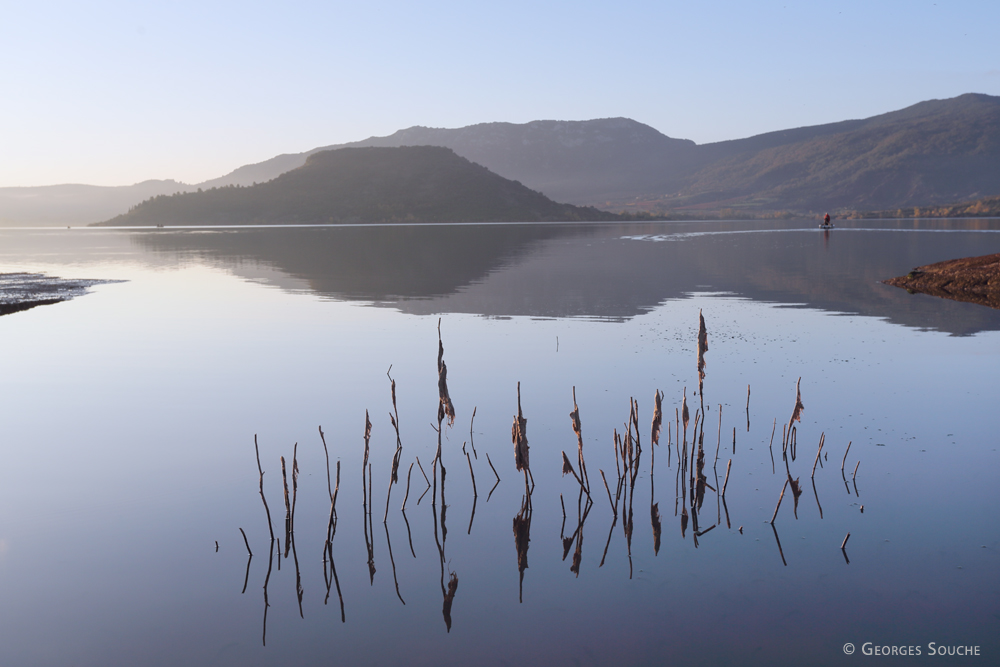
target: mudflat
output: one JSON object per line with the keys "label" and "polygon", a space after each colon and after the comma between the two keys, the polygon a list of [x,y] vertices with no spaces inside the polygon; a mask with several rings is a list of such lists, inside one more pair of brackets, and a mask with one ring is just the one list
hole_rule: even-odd
{"label": "mudflat", "polygon": [[887,284],[903,288],[912,293],[917,292],[934,296],[984,305],[993,308],[1000,309],[1000,253],[988,255],[944,261],[916,268],[906,275],[882,281]]}

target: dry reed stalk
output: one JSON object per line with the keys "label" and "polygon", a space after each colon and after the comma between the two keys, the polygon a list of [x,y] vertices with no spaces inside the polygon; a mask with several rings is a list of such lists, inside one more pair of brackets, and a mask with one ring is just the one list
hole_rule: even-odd
{"label": "dry reed stalk", "polygon": [[401,596],[394,561],[388,529],[386,522],[383,527],[384,527],[387,540],[387,544],[394,581],[396,592],[398,598],[404,606],[406,605],[405,601]]}
{"label": "dry reed stalk", "polygon": [[412,469],[413,465],[412,461],[408,469],[407,481],[406,490],[404,495],[404,499],[403,503],[401,507],[401,511],[405,511],[405,508],[408,497],[410,486],[410,478],[412,473]]}
{"label": "dry reed stalk", "polygon": [[787,567],[787,563],[785,559],[778,535],[775,527],[772,522],[771,526],[776,540],[776,541],[783,564]]}
{"label": "dry reed stalk", "polygon": [[790,480],[786,478],[773,515],[770,524],[773,526],[775,520],[783,498],[784,493],[789,481]]}
{"label": "dry reed stalk", "polygon": [[662,425],[662,402],[663,394],[657,389],[654,396],[654,410],[651,428],[651,441],[653,445],[658,445],[658,442]]}
{"label": "dry reed stalk", "polygon": [[719,415],[718,432],[717,449],[715,459],[714,467],[718,460],[721,444],[721,432],[722,414],[723,408],[722,404],[719,404]]}
{"label": "dry reed stalk", "polygon": [[617,472],[619,480],[622,478],[621,468],[619,462],[619,438],[617,433],[617,429],[613,429],[613,444],[615,453],[616,467]]}
{"label": "dry reed stalk", "polygon": [[680,467],[681,461],[681,455],[680,451],[681,439],[680,422],[679,411],[675,406],[675,425],[674,432],[677,433],[678,438],[676,442],[676,452],[678,455],[678,463]]}
{"label": "dry reed stalk", "polygon": [[476,489],[476,484],[473,469],[471,462],[471,458],[466,451],[466,455],[470,471],[470,476],[471,476],[474,493],[474,498],[479,497]]}
{"label": "dry reed stalk", "polygon": [[705,374],[704,370],[706,365],[704,358],[704,354],[708,351],[707,335],[707,331],[704,318],[700,309],[699,312],[698,352],[698,357],[699,391],[701,395],[701,384],[705,378]]}
{"label": "dry reed stalk", "polygon": [[441,422],[446,415],[449,420],[449,426],[454,425],[455,415],[455,410],[447,388],[447,368],[443,358],[444,350],[440,332],[440,327],[441,321],[439,317],[438,327],[439,341],[438,360],[437,364],[439,377],[438,381],[439,395],[440,403],[439,401],[438,421]]}
{"label": "dry reed stalk", "polygon": [[801,424],[801,413],[804,409],[804,405],[802,403],[800,389],[801,377],[799,377],[796,384],[796,400],[794,408],[788,424],[788,435],[789,443],[783,443],[783,451],[785,451],[791,440],[792,434],[791,434],[793,423],[798,420]]}
{"label": "dry reed stalk", "polygon": [[[284,500],[286,509],[285,526],[285,546],[284,557],[287,559],[290,552],[291,544],[292,527],[291,522],[291,506],[290,502],[286,471],[286,463],[283,455],[280,459],[282,471],[282,477],[284,493]],[[280,559],[279,561],[279,570],[280,568]]]}
{"label": "dry reed stalk", "polygon": [[340,471],[340,462],[338,459],[336,471],[336,486],[331,497],[331,508],[328,522],[327,541],[327,545],[329,548],[331,561],[332,563],[332,541],[336,528],[336,502],[339,491]]}
{"label": "dry reed stalk", "polygon": [[771,437],[769,443],[769,451],[771,452],[772,464],[772,474],[776,473],[775,472],[774,468],[773,453],[773,439],[775,434],[776,424],[776,418],[774,418]]}
{"label": "dry reed stalk", "polygon": [[473,451],[473,455],[478,461],[478,456],[474,444],[473,431],[474,419],[476,414],[477,408],[475,405],[474,407],[470,422],[470,439],[469,441]]}
{"label": "dry reed stalk", "polygon": [[727,469],[725,478],[721,494],[724,498],[728,482],[732,459],[730,459],[727,465]]}
{"label": "dry reed stalk", "polygon": [[821,435],[819,443],[816,458],[812,470],[811,477],[814,477],[817,464],[819,462],[822,450],[824,445],[825,439],[825,433],[821,433]]}
{"label": "dry reed stalk", "polygon": [[263,484],[263,471],[261,466],[256,433],[254,437],[256,455],[259,472],[259,487],[260,493],[265,509],[268,521],[272,543],[275,539],[271,517],[264,493]]}
{"label": "dry reed stalk", "polygon": [[488,452],[487,455],[487,459],[490,466],[494,473],[498,483],[500,482],[500,478],[491,461]]}
{"label": "dry reed stalk", "polygon": [[736,429],[734,426],[733,433],[733,453],[735,456],[736,450]]}
{"label": "dry reed stalk", "polygon": [[458,577],[453,571],[451,574],[443,604],[443,614],[449,634],[452,623],[451,611],[455,595],[458,585]]}
{"label": "dry reed stalk", "polygon": [[572,390],[574,409],[570,414],[573,429],[578,439],[578,463],[581,469],[580,474],[582,480],[580,485],[584,486],[589,498],[589,480],[587,475],[583,453],[583,449],[582,428],[575,393],[575,385]]}
{"label": "dry reed stalk", "polygon": [[823,512],[818,496],[818,491],[817,491],[814,478],[811,480],[814,491],[814,496],[816,500],[820,515],[821,521],[823,518]]}
{"label": "dry reed stalk", "polygon": [[747,431],[749,434],[750,426],[749,406],[750,400],[751,387],[749,383],[748,385],[747,402],[746,406],[747,426]]}
{"label": "dry reed stalk", "polygon": [[329,462],[329,457],[327,445],[325,441],[325,436],[320,425],[318,428],[321,439],[323,445],[326,458],[326,468],[328,480],[328,491],[330,495],[331,499],[333,494],[331,482]]}
{"label": "dry reed stalk", "polygon": [[517,395],[518,411],[514,419],[512,427],[512,442],[515,447],[515,456],[516,470],[524,472],[527,481],[527,473],[529,469],[529,448],[526,433],[526,420],[523,416],[521,405],[520,388],[520,381],[517,384]]}
{"label": "dry reed stalk", "polygon": [[683,391],[681,413],[683,424],[684,433],[683,437],[685,448],[687,443],[687,430],[690,417],[686,399],[686,386]]}
{"label": "dry reed stalk", "polygon": [[392,485],[398,483],[398,471],[402,450],[400,434],[398,424],[398,412],[396,396],[396,383],[389,373],[391,370],[391,364],[386,376],[390,379],[391,387],[391,396],[393,412],[389,413],[390,421],[394,429],[396,436],[397,447],[395,451],[392,463],[390,479],[387,491],[387,497],[383,522],[386,523],[391,495]]}
{"label": "dry reed stalk", "polygon": [[601,476],[605,486],[609,500],[609,504],[610,504],[613,510],[614,515],[617,516],[617,509],[612,500],[609,487],[607,483],[606,478],[602,470],[600,470]]}
{"label": "dry reed stalk", "polygon": [[632,408],[632,416],[635,429],[635,446],[637,455],[642,452],[639,424],[639,409],[638,400],[630,399],[633,405]]}
{"label": "dry reed stalk", "polygon": [[419,461],[419,457],[416,457],[416,462],[421,472],[425,479],[428,489],[431,485],[431,483],[429,479],[423,469],[422,466]]}
{"label": "dry reed stalk", "polygon": [[849,441],[849,443],[844,455],[842,462],[842,472],[843,474],[845,464],[846,462],[846,458],[852,443],[852,441]]}
{"label": "dry reed stalk", "polygon": [[657,556],[661,544],[662,524],[657,503],[651,503],[651,523],[654,541],[654,556]]}
{"label": "dry reed stalk", "polygon": [[578,481],[583,492],[587,493],[589,499],[589,492],[580,476],[577,475],[564,451],[562,453],[563,462],[562,473],[564,476],[567,472],[572,474],[574,478]]}
{"label": "dry reed stalk", "polygon": [[515,538],[515,545],[517,553],[519,576],[519,602],[523,602],[523,584],[524,570],[528,568],[528,552],[530,541],[530,529],[532,513],[531,507],[526,500],[523,500],[520,512],[513,518],[513,531]]}
{"label": "dry reed stalk", "polygon": [[844,550],[849,539],[851,534],[852,533],[848,532],[843,542],[842,541],[841,549]]}
{"label": "dry reed stalk", "polygon": [[284,457],[281,455],[280,460],[281,464],[284,494],[284,499],[286,510],[286,526],[289,524],[291,516],[291,506],[286,471],[286,465]]}
{"label": "dry reed stalk", "polygon": [[859,460],[856,465],[856,466],[852,475],[852,479],[853,481],[856,477],[856,474],[859,466],[860,464],[860,460]]}
{"label": "dry reed stalk", "polygon": [[293,485],[291,519],[291,524],[294,531],[294,522],[297,494],[297,482],[299,475],[299,469],[297,463],[297,441],[293,448],[293,455],[292,478]]}
{"label": "dry reed stalk", "polygon": [[[243,537],[249,555],[252,559],[253,554],[251,550],[244,530],[240,527],[239,529]],[[216,550],[218,550],[218,544],[216,541]]]}

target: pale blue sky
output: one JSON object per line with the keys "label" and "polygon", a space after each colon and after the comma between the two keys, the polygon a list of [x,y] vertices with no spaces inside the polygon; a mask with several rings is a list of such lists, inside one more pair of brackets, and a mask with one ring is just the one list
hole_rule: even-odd
{"label": "pale blue sky", "polygon": [[975,92],[1000,95],[1000,49],[997,45],[1000,3],[995,0],[948,2],[644,2],[350,2],[32,2],[0,3],[0,186],[81,183],[120,185],[157,177],[197,182],[279,154],[385,134],[413,125],[456,127],[480,122],[627,116],[669,135],[705,143],[787,128],[869,116],[925,100]]}

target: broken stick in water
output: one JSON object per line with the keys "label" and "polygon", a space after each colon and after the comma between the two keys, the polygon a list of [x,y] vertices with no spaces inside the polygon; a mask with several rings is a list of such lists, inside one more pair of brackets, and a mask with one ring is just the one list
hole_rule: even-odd
{"label": "broken stick in water", "polygon": [[478,496],[474,474],[473,469],[471,462],[471,458],[467,451],[466,453],[467,459],[470,471],[474,493],[474,498]]}
{"label": "broken stick in water", "polygon": [[612,500],[609,487],[607,483],[606,478],[602,470],[600,470],[601,475],[604,482],[609,500],[609,505],[610,503],[615,517],[617,517],[617,509]]}
{"label": "broken stick in water", "polygon": [[273,527],[269,510],[264,493],[263,484],[263,471],[261,466],[256,433],[254,437],[256,455],[259,472],[259,483],[260,493],[265,509],[268,521],[272,543],[274,540]]}
{"label": "broken stick in water", "polygon": [[821,433],[821,435],[819,443],[816,457],[812,470],[811,477],[814,477],[815,473],[816,467],[819,462],[822,450],[824,445],[825,439],[825,433]]}
{"label": "broken stick in water", "polygon": [[[252,557],[253,555],[251,550],[244,530],[240,527],[239,529],[243,537],[249,556]],[[218,543],[216,540],[216,549],[218,552]]]}
{"label": "broken stick in water", "polygon": [[786,488],[789,480],[786,478],[785,482],[782,489],[781,493],[773,515],[770,524],[773,526],[775,520]]}

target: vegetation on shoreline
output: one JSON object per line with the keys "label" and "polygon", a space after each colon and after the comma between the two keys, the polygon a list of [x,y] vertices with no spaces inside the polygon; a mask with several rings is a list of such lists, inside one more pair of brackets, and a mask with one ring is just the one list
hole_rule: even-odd
{"label": "vegetation on shoreline", "polygon": [[851,212],[844,216],[848,219],[885,219],[908,218],[947,218],[984,217],[1000,217],[1000,197],[987,197],[981,199],[943,206],[933,206],[900,208],[893,210],[858,212]]}

